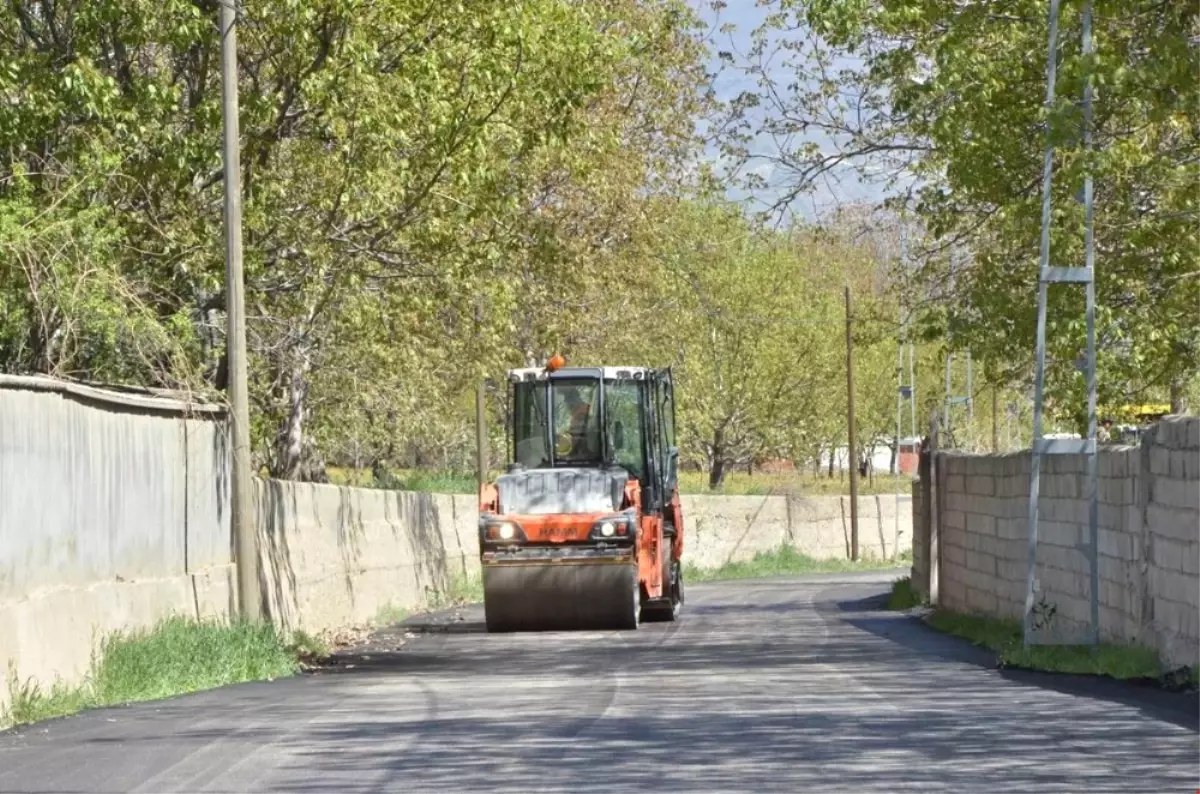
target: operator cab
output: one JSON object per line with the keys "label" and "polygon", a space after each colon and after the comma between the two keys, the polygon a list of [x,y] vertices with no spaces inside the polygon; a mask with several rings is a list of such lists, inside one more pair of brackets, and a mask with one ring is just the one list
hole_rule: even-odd
{"label": "operator cab", "polygon": [[640,482],[644,509],[658,513],[675,489],[678,472],[673,385],[670,369],[660,370],[641,367],[520,368],[509,372],[511,416],[508,423],[511,433],[509,473],[567,470],[582,470],[594,474],[609,473]]}

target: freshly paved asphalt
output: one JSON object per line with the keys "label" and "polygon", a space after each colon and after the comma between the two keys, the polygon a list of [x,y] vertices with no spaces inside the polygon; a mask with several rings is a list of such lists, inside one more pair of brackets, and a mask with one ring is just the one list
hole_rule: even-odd
{"label": "freshly paved asphalt", "polygon": [[0,734],[0,792],[601,792],[979,792],[989,794],[1048,792],[1194,792],[1200,784],[1196,700],[1131,692],[1128,688],[997,672],[981,664],[980,654],[908,617],[881,610],[890,575],[875,574],[691,586],[685,613],[677,624],[646,624],[638,632],[498,635],[483,634],[476,609],[409,640],[393,629],[335,670],[267,683],[249,684],[156,703],[96,712]]}

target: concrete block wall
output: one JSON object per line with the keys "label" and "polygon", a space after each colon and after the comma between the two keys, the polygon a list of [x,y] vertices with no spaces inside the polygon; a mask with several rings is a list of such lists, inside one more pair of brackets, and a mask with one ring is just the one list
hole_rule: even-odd
{"label": "concrete block wall", "polygon": [[[1139,447],[1103,447],[1097,456],[1100,630],[1108,640],[1143,643],[1155,647],[1169,664],[1196,664],[1200,649],[1198,624],[1200,586],[1200,417],[1171,417],[1157,424],[1145,435]],[[942,558],[939,582],[939,604],[948,609],[1015,618],[1023,616],[1028,567],[1029,453],[983,457],[943,451],[937,458],[940,515],[938,528]],[[1090,621],[1091,581],[1087,554],[1089,516],[1085,455],[1043,457],[1035,565],[1036,602],[1054,609],[1053,621],[1045,627],[1047,639],[1066,641],[1083,636]]]}
{"label": "concrete block wall", "polygon": [[1200,644],[1200,417],[1168,419],[1157,424],[1144,440],[1140,452],[1140,471],[1132,515],[1142,526],[1139,574],[1139,591],[1144,635],[1170,657],[1195,665]]}

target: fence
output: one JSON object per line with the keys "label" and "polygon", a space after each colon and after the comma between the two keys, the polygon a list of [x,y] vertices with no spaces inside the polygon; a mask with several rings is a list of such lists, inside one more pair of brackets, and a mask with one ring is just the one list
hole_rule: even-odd
{"label": "fence", "polygon": [[[1200,417],[1170,417],[1150,428],[1137,447],[1104,447],[1098,452],[1100,613],[1100,632],[1106,640],[1144,644],[1156,649],[1169,665],[1196,665],[1200,651]],[[932,475],[922,460],[922,480],[914,489],[914,582],[941,607],[1014,619],[1023,616],[1027,583],[1030,454],[983,456],[939,451],[933,457]],[[1083,633],[1090,618],[1090,563],[1079,547],[1088,541],[1088,511],[1085,496],[1084,456],[1052,456],[1043,463],[1036,569],[1036,603],[1055,625],[1054,634],[1068,638]]]}

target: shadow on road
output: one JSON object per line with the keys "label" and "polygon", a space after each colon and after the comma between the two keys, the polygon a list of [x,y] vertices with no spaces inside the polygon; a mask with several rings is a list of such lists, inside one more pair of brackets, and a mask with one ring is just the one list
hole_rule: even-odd
{"label": "shadow on road", "polygon": [[[1066,699],[1052,686],[1002,672],[982,673],[970,646],[900,614],[881,612],[878,590],[858,586],[699,589],[679,623],[646,625],[637,631],[491,635],[477,632],[470,608],[453,621],[433,620],[427,633],[402,644],[421,620],[380,633],[369,647],[342,654],[318,675],[198,695],[136,711],[141,717],[114,724],[86,718],[68,740],[4,757],[12,780],[46,782],[38,791],[89,790],[58,774],[66,757],[81,769],[93,749],[109,761],[106,791],[145,786],[151,767],[166,775],[181,763],[193,777],[159,778],[157,790],[252,790],[266,792],[534,792],[538,791],[841,792],[955,791],[1018,794],[1077,791],[1184,791],[1196,786],[1195,734],[1145,719],[1146,707],[1115,708],[1122,701],[1089,693]],[[76,779],[97,785],[95,760]],[[142,767],[125,772],[132,746]]]}
{"label": "shadow on road", "polygon": [[915,652],[927,659],[933,654],[944,660],[964,663],[991,670],[998,678],[1018,684],[1140,709],[1147,716],[1195,731],[1200,732],[1200,697],[1194,692],[1172,692],[1146,683],[1130,682],[1099,676],[1054,673],[1002,668],[998,666],[996,655],[992,651],[975,645],[964,639],[943,633],[914,616],[891,612],[862,614],[863,606],[881,611],[887,602],[869,598],[834,602],[838,610],[857,615],[843,618],[849,625]]}

